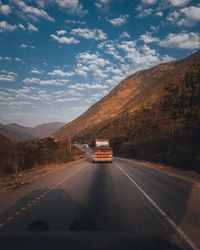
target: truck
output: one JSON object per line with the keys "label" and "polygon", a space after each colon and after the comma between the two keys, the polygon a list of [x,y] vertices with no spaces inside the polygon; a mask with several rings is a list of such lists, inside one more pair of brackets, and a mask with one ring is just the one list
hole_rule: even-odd
{"label": "truck", "polygon": [[112,162],[113,158],[113,151],[111,147],[109,145],[109,139],[96,139],[95,142],[95,147],[93,148],[93,152],[92,156],[93,160],[94,163],[99,162]]}

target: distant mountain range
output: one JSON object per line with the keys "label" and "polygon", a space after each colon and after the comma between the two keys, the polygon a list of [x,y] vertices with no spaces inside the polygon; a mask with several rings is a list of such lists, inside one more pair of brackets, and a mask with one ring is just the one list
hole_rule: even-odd
{"label": "distant mountain range", "polygon": [[51,135],[58,140],[64,140],[68,138],[75,140],[91,142],[96,138],[108,138],[110,139],[116,153],[143,159],[147,159],[169,163],[171,158],[173,162],[182,158],[183,162],[187,162],[186,156],[193,159],[198,159],[199,155],[200,128],[200,50],[194,54],[184,59],[177,61],[161,64],[150,69],[139,71],[122,81],[107,95],[88,109],[86,112],[73,121],[67,124]]}
{"label": "distant mountain range", "polygon": [[0,124],[0,142],[14,142],[21,141],[32,140],[38,138],[42,138],[50,136],[50,135],[64,125],[64,123],[55,122],[53,123],[49,123],[40,125],[33,128],[21,126],[20,125],[11,123],[6,125]]}

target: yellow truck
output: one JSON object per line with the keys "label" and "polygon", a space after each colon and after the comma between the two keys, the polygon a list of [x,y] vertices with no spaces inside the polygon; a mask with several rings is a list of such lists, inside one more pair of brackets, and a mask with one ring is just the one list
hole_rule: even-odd
{"label": "yellow truck", "polygon": [[113,158],[113,151],[111,147],[109,145],[109,139],[96,139],[95,142],[95,147],[93,148],[93,152],[92,159],[93,157],[93,162],[112,162]]}

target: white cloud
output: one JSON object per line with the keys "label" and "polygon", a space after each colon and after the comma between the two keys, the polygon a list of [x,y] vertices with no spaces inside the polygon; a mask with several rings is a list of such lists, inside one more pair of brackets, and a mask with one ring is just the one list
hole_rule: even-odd
{"label": "white cloud", "polygon": [[28,46],[24,44],[21,44],[21,48],[27,48]]}
{"label": "white cloud", "polygon": [[171,33],[163,40],[159,42],[159,45],[164,47],[171,48],[188,49],[195,49],[200,48],[200,37],[198,33],[196,33],[192,32],[188,33],[183,32],[178,34],[173,34]]}
{"label": "white cloud", "polygon": [[92,54],[88,52],[83,52],[85,53],[79,53],[76,57],[78,61],[84,64],[93,65],[98,65],[99,67],[103,67],[107,64],[111,64],[110,63],[109,61],[104,59],[105,58],[100,58],[100,57],[99,53]]}
{"label": "white cloud", "polygon": [[26,78],[22,81],[27,84],[33,84],[41,82],[40,81],[40,79],[38,78]]}
{"label": "white cloud", "polygon": [[179,7],[187,5],[191,0],[169,0],[172,5],[176,7]]}
{"label": "white cloud", "polygon": [[97,8],[102,8],[106,6],[104,5],[106,5],[112,0],[98,0],[94,3]]}
{"label": "white cloud", "polygon": [[137,17],[141,18],[146,17],[151,15],[153,11],[153,9],[151,8],[146,9],[144,6],[140,5],[135,9],[140,12],[139,13],[137,16]]}
{"label": "white cloud", "polygon": [[18,25],[18,26],[20,29],[24,30],[27,29],[23,26],[25,25],[22,25],[20,22]]}
{"label": "white cloud", "polygon": [[5,70],[4,74],[0,74],[0,81],[10,82],[14,82],[16,78],[17,74],[14,72],[6,72]]}
{"label": "white cloud", "polygon": [[91,30],[93,29],[83,28],[75,28],[77,29],[72,29],[71,34],[73,35],[77,35],[83,37],[87,39],[102,40],[107,39],[107,38],[106,34],[101,30],[99,29],[95,29]]}
{"label": "white cloud", "polygon": [[56,70],[52,71],[54,72],[49,72],[48,75],[55,76],[65,77],[69,77],[74,75],[74,72],[63,72],[62,70],[58,69]]}
{"label": "white cloud", "polygon": [[140,36],[140,39],[144,41],[144,43],[148,43],[157,42],[159,41],[159,39],[155,37],[152,37],[151,33],[147,32],[146,33],[146,34]]}
{"label": "white cloud", "polygon": [[22,12],[26,14],[30,14],[33,19],[35,19],[35,17],[38,17],[43,18],[49,21],[54,21],[54,18],[50,17],[52,16],[49,16],[47,12],[42,9],[34,8],[36,7],[26,5],[23,1],[19,0],[16,0],[14,1],[16,5],[20,8]]}
{"label": "white cloud", "polygon": [[83,77],[87,77],[87,72],[81,69],[78,68],[75,70],[77,74],[83,76]]}
{"label": "white cloud", "polygon": [[68,80],[60,79],[56,79],[56,80],[54,79],[42,80],[38,78],[26,78],[22,81],[27,84],[32,84],[47,85],[62,86],[66,84],[67,82],[68,84]]}
{"label": "white cloud", "polygon": [[196,23],[200,21],[200,7],[190,6],[191,7],[181,8],[183,9],[173,11],[167,18],[167,21],[171,22],[172,24],[180,26],[184,25],[188,27],[194,26]]}
{"label": "white cloud", "polygon": [[180,10],[180,13],[184,15],[185,17],[185,19],[181,19],[179,22],[179,25],[182,25],[183,24],[187,26],[192,26],[198,22],[200,21],[200,7],[190,6],[191,7],[184,8]]}
{"label": "white cloud", "polygon": [[120,39],[125,38],[130,38],[130,36],[127,32],[123,32],[120,36]]}
{"label": "white cloud", "polygon": [[31,31],[38,31],[38,28],[36,27],[32,24],[28,23],[28,30]]}
{"label": "white cloud", "polygon": [[115,26],[120,26],[126,23],[128,18],[129,18],[129,15],[125,14],[123,16],[122,14],[119,18],[111,19],[107,19],[109,22]]}
{"label": "white cloud", "polygon": [[83,10],[83,6],[82,5],[79,1],[80,0],[55,0],[56,3],[62,8],[66,9],[69,13],[74,14],[83,15],[87,13],[87,11]]}
{"label": "white cloud", "polygon": [[69,97],[67,98],[60,98],[55,100],[55,103],[63,103],[75,101],[79,100],[79,98],[77,97]]}
{"label": "white cloud", "polygon": [[15,60],[17,62],[21,62],[22,60],[21,59],[16,57]]}
{"label": "white cloud", "polygon": [[5,15],[9,15],[12,11],[9,5],[1,5],[1,2],[0,3],[1,7],[0,5],[0,12]]}
{"label": "white cloud", "polygon": [[6,22],[8,21],[1,21],[0,24],[0,32],[9,31],[11,32],[17,29],[17,26],[16,25],[12,25],[8,23]]}
{"label": "white cloud", "polygon": [[69,85],[69,88],[74,89],[80,90],[93,89],[104,89],[109,87],[107,85],[95,84],[82,83],[78,83],[74,85]]}
{"label": "white cloud", "polygon": [[42,74],[43,72],[44,71],[39,71],[37,68],[33,67],[33,68],[30,72],[30,73],[35,74]]}
{"label": "white cloud", "polygon": [[156,0],[142,0],[142,3],[145,4],[153,5],[154,4],[158,1]]}
{"label": "white cloud", "polygon": [[158,12],[154,15],[157,16],[162,17],[163,16],[163,12],[161,11]]}
{"label": "white cloud", "polygon": [[113,43],[113,41],[109,42],[105,42],[99,45],[98,48],[102,49],[103,48],[104,48],[104,52],[111,55],[116,59],[122,62],[124,62],[124,58],[120,56],[117,50],[117,48],[116,44]]}
{"label": "white cloud", "polygon": [[7,57],[6,55],[5,60],[10,61],[13,59],[11,57]]}
{"label": "white cloud", "polygon": [[63,30],[58,30],[60,31],[56,31],[58,35],[64,35],[68,32],[67,31]]}
{"label": "white cloud", "polygon": [[55,35],[50,35],[52,38],[62,44],[79,44],[77,43],[81,42],[73,37],[59,37]]}

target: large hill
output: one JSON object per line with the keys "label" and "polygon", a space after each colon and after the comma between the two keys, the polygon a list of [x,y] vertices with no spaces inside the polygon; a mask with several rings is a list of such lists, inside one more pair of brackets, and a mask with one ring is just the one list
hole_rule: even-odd
{"label": "large hill", "polygon": [[52,123],[50,123],[39,125],[33,128],[29,127],[25,127],[17,124],[11,123],[6,125],[0,124],[0,143],[4,143],[2,142],[6,140],[12,142],[25,141],[29,140],[33,140],[37,138],[44,138],[49,136],[54,132],[64,125],[64,123],[54,122]]}
{"label": "large hill", "polygon": [[159,65],[150,69],[137,72],[124,80],[107,95],[95,104],[79,117],[66,125],[53,134],[53,137],[59,140],[64,140],[70,137],[76,140],[86,140],[89,142],[96,138],[110,138],[116,153],[133,156],[134,157],[162,161],[169,163],[174,162],[182,157],[183,161],[187,162],[186,157],[198,160],[199,154],[199,150],[200,100],[200,51],[184,59]]}

